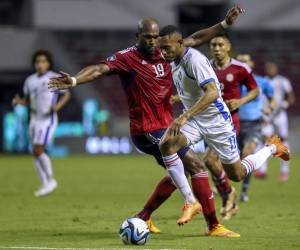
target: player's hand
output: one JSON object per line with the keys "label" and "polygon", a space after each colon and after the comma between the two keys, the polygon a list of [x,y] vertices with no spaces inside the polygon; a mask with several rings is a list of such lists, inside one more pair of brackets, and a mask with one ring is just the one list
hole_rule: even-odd
{"label": "player's hand", "polygon": [[174,136],[178,135],[180,133],[180,129],[187,121],[188,120],[185,115],[182,115],[180,116],[173,121],[170,126],[168,131],[169,135]]}
{"label": "player's hand", "polygon": [[21,104],[21,99],[18,93],[12,100],[12,106],[16,106],[17,104]]}
{"label": "player's hand", "polygon": [[57,77],[54,77],[50,78],[50,80],[48,84],[48,88],[53,91],[63,89],[67,89],[72,87],[72,80],[70,74],[66,73],[62,71],[60,71],[61,76]]}
{"label": "player's hand", "polygon": [[229,10],[226,15],[225,19],[227,24],[229,25],[233,25],[235,22],[237,18],[240,14],[245,13],[245,9],[241,8],[241,7],[237,5],[235,6],[230,9]]}
{"label": "player's hand", "polygon": [[180,99],[178,95],[172,95],[170,98],[170,104],[172,105],[178,102],[180,102]]}
{"label": "player's hand", "polygon": [[226,104],[231,112],[237,110],[242,104],[241,100],[239,99],[233,99],[225,101]]}

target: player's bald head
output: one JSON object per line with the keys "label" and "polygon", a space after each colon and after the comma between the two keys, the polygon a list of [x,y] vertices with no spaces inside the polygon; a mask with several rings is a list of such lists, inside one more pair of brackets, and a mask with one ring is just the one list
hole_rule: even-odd
{"label": "player's bald head", "polygon": [[143,18],[139,20],[138,25],[138,33],[146,33],[159,32],[159,25],[157,20],[153,18],[149,17],[145,18]]}

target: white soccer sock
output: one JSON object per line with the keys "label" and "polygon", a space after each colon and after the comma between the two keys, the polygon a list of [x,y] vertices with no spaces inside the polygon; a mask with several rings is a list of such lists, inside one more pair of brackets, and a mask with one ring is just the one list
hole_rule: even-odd
{"label": "white soccer sock", "polygon": [[266,162],[269,157],[275,153],[276,153],[276,146],[272,144],[272,145],[265,146],[260,150],[254,154],[248,156],[243,159],[241,163],[245,167],[247,175],[258,169]]}
{"label": "white soccer sock", "polygon": [[40,160],[36,158],[35,159],[35,166],[40,179],[43,186],[45,186],[47,183],[47,178],[46,174],[43,169],[40,163]]}
{"label": "white soccer sock", "polygon": [[40,162],[41,166],[43,169],[46,175],[48,181],[52,179],[53,178],[53,174],[51,161],[49,157],[46,153],[42,153],[38,158]]}
{"label": "white soccer sock", "polygon": [[259,168],[259,172],[263,173],[267,173],[268,165],[268,161],[265,161],[262,165],[260,169]]}
{"label": "white soccer sock", "polygon": [[[288,174],[289,172],[289,161],[287,161],[281,160],[281,165],[280,172],[283,174]],[[284,140],[283,143],[289,148],[290,148],[289,145],[288,141]]]}
{"label": "white soccer sock", "polygon": [[196,199],[192,191],[186,176],[185,176],[183,163],[177,154],[177,153],[172,155],[166,156],[163,157],[163,160],[166,166],[168,172],[173,181],[177,187],[180,191],[185,200],[186,203],[191,204],[195,203]]}

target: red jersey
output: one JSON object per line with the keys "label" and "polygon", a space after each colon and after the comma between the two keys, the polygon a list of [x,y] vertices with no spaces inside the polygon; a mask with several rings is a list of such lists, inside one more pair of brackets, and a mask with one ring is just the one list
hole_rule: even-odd
{"label": "red jersey", "polygon": [[[249,91],[256,88],[257,84],[252,74],[251,68],[246,64],[234,59],[231,59],[230,64],[222,69],[217,68],[213,60],[212,64],[219,81],[221,85],[223,100],[237,99],[241,99],[241,85],[245,85]],[[236,111],[231,112],[232,117],[237,133],[239,133],[240,129],[240,124],[238,114],[238,110],[234,110]]]}
{"label": "red jersey", "polygon": [[145,58],[141,55],[136,46],[134,46],[118,52],[102,63],[107,64],[112,74],[118,74],[122,82],[122,84],[127,95],[127,99],[129,108],[130,130],[131,134],[142,134],[164,128],[167,128],[173,119],[171,105],[169,101],[172,93],[172,77],[171,66],[162,58],[160,50],[158,48],[152,58]]}

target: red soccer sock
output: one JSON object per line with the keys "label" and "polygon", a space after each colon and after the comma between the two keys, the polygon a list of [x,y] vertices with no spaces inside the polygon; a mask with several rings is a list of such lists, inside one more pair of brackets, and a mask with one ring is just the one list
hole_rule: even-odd
{"label": "red soccer sock", "polygon": [[219,222],[216,215],[213,193],[209,185],[208,177],[208,173],[206,172],[202,172],[196,174],[192,176],[192,185],[194,193],[196,197],[199,201],[202,206],[203,213],[209,229],[212,229],[215,225],[219,224]]}
{"label": "red soccer sock", "polygon": [[165,176],[158,184],[155,189],[155,190],[145,205],[142,211],[139,212],[137,216],[145,221],[149,219],[152,213],[163,203],[167,200],[176,189],[176,187],[172,182],[172,181],[169,176]]}
{"label": "red soccer sock", "polygon": [[213,176],[212,178],[215,185],[219,194],[222,198],[223,199],[223,203],[226,202],[227,198],[228,198],[228,194],[231,192],[231,188],[230,184],[229,179],[224,170],[222,170],[221,174],[218,176]]}

